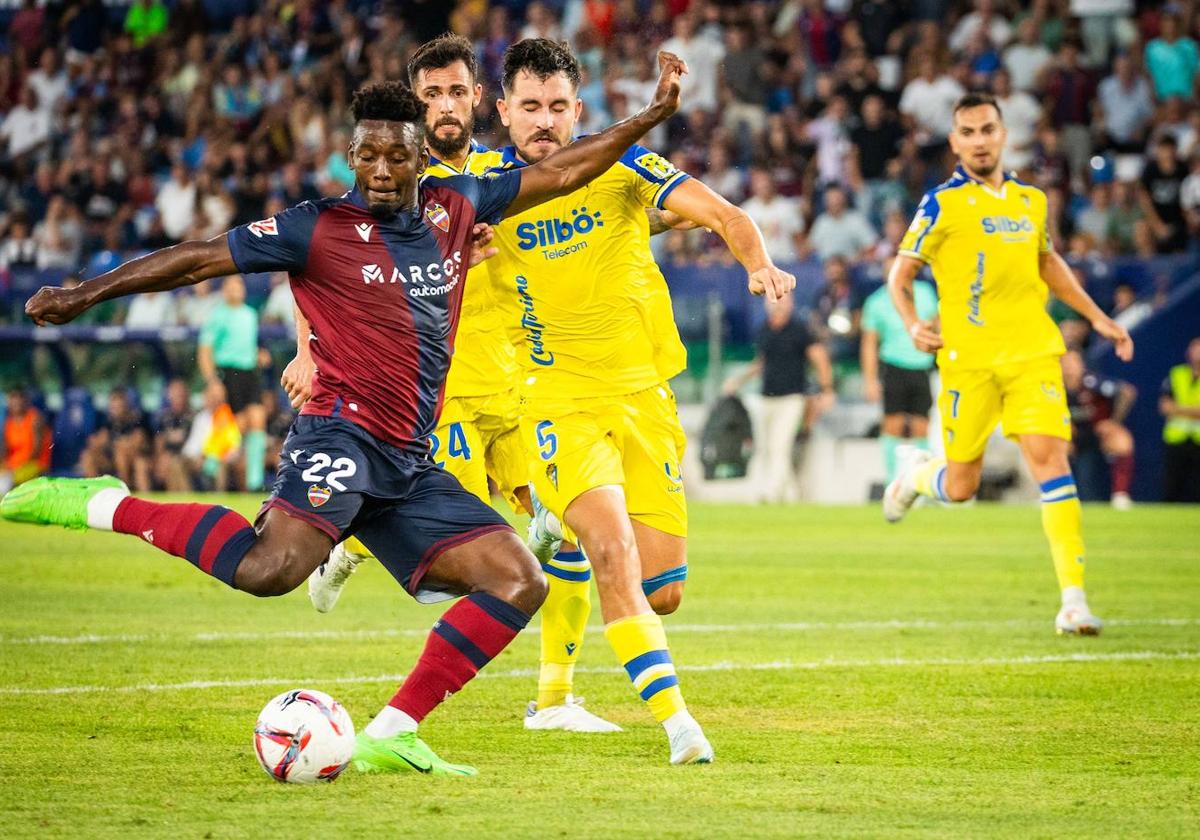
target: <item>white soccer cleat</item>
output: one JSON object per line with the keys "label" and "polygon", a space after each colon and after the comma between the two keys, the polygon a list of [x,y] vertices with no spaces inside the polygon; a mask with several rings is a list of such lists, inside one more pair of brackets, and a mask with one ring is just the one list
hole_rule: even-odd
{"label": "white soccer cleat", "polygon": [[1133,502],[1129,494],[1124,492],[1112,493],[1111,500],[1111,505],[1115,510],[1122,511],[1127,511],[1132,508]]}
{"label": "white soccer cleat", "polygon": [[902,465],[899,475],[885,489],[882,499],[882,506],[885,519],[891,523],[899,522],[907,513],[919,497],[912,476],[917,468],[930,460],[932,456],[928,451],[910,446],[902,446],[897,449],[897,455]]}
{"label": "white soccer cleat", "polygon": [[527,546],[540,564],[544,565],[554,558],[563,543],[561,525],[556,516],[542,504],[531,483],[529,490],[534,513],[527,530]]}
{"label": "white soccer cleat", "polygon": [[1081,605],[1064,605],[1057,614],[1055,621],[1055,628],[1058,635],[1069,635],[1096,636],[1100,634],[1103,626],[1102,620],[1093,614],[1085,603]]}
{"label": "white soccer cleat", "polygon": [[698,764],[712,764],[715,758],[713,749],[699,725],[694,720],[690,721],[676,729],[670,736],[670,764],[675,765]]}
{"label": "white soccer cleat", "polygon": [[311,603],[318,612],[327,613],[333,609],[348,579],[354,572],[360,563],[369,558],[369,555],[358,555],[350,551],[343,542],[334,546],[327,559],[310,574],[308,581],[308,590]]}
{"label": "white soccer cleat", "polygon": [[582,699],[578,700],[568,695],[565,703],[538,710],[536,701],[529,701],[524,720],[524,728],[530,730],[557,730],[584,733],[597,733],[622,732],[622,728],[584,709]]}

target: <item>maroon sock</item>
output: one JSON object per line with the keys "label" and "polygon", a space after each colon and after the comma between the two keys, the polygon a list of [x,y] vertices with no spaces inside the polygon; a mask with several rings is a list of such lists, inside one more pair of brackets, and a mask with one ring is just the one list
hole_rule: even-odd
{"label": "maroon sock", "polygon": [[515,607],[487,593],[475,593],[454,604],[433,627],[419,660],[389,704],[409,715],[418,722],[453,693],[459,691],[483,667],[510,643],[531,618]]}
{"label": "maroon sock", "polygon": [[114,514],[113,531],[137,536],[165,552],[183,558],[204,572],[233,587],[234,575],[239,564],[255,540],[255,531],[243,516],[223,506],[194,503],[155,503],[130,496],[121,501]]}
{"label": "maroon sock", "polygon": [[1132,455],[1122,455],[1113,458],[1110,464],[1111,484],[1112,493],[1128,493],[1131,485],[1134,469],[1134,460]]}

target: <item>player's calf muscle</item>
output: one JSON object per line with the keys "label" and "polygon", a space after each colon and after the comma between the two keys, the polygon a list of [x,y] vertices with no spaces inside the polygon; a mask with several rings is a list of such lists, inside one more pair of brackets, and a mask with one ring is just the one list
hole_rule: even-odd
{"label": "player's calf muscle", "polygon": [[323,550],[278,544],[278,541],[265,541],[260,538],[243,558],[237,569],[234,579],[236,588],[256,596],[265,597],[284,595],[297,588],[327,556],[332,542]]}

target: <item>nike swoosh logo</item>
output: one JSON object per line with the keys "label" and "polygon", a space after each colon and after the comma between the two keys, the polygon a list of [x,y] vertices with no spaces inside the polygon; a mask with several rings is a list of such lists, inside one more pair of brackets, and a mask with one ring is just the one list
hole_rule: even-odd
{"label": "nike swoosh logo", "polygon": [[432,763],[427,766],[422,766],[415,763],[409,758],[392,750],[392,754],[409,765],[418,772],[427,773],[431,772],[432,768]]}

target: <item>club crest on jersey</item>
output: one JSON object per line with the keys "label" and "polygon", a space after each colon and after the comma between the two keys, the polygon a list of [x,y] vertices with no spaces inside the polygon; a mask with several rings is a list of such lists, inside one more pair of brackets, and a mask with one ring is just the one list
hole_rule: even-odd
{"label": "club crest on jersey", "polygon": [[425,214],[428,220],[435,226],[444,232],[449,232],[450,222],[450,215],[441,204],[436,202],[427,206],[425,210]]}
{"label": "club crest on jersey", "polygon": [[250,223],[247,227],[250,232],[259,239],[265,235],[270,236],[278,236],[278,231],[277,222],[274,216]]}
{"label": "club crest on jersey", "polygon": [[546,471],[547,477],[556,490],[558,489],[558,473],[556,463],[552,463],[547,466]]}
{"label": "club crest on jersey", "polygon": [[310,505],[315,508],[322,506],[330,499],[332,492],[330,488],[314,484],[308,488],[307,495]]}

